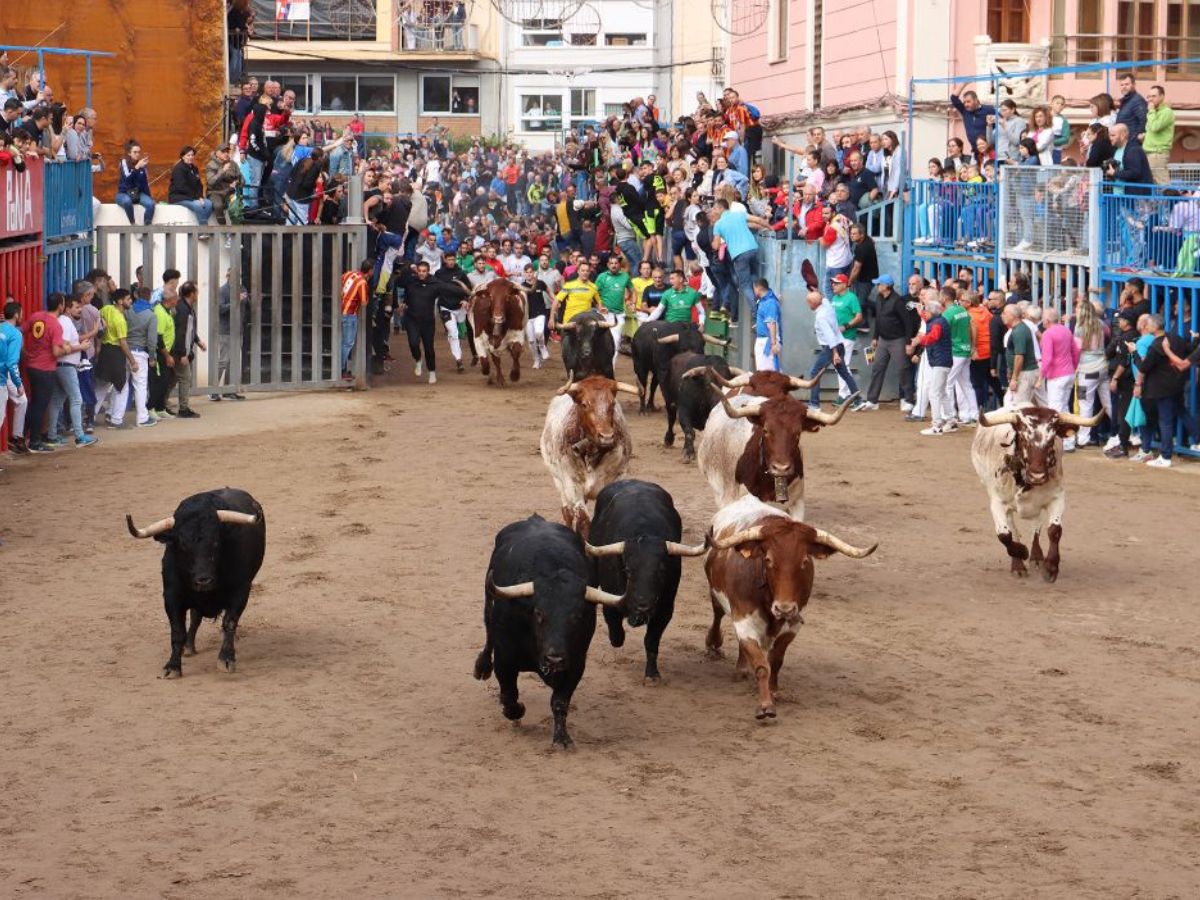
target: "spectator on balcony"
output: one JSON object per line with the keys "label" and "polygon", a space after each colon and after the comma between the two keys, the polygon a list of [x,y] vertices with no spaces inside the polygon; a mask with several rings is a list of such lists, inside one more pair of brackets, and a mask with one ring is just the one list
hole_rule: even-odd
{"label": "spectator on balcony", "polygon": [[1160,185],[1168,184],[1171,179],[1167,168],[1175,135],[1175,113],[1166,101],[1164,87],[1156,85],[1150,88],[1148,97],[1149,107],[1142,144],[1147,156],[1155,182]]}
{"label": "spectator on balcony", "polygon": [[[974,165],[977,169],[989,163],[994,165],[996,158],[996,154],[995,150],[987,137],[981,136],[976,141],[974,148],[974,154],[970,161],[965,165]],[[967,167],[962,165],[959,169]]]}
{"label": "spectator on balcony", "polygon": [[1018,116],[1017,106],[1013,100],[1007,99],[1000,104],[999,115],[999,122],[997,126],[994,117],[989,119],[989,124],[997,127],[996,135],[996,158],[999,162],[1020,163],[1019,146],[1025,131],[1025,121]]}
{"label": "spectator on balcony", "polygon": [[1086,128],[1080,142],[1087,151],[1085,165],[1090,168],[1102,168],[1104,164],[1113,158],[1115,152],[1108,127],[1098,122],[1094,122]]}
{"label": "spectator on balcony", "polygon": [[742,146],[736,131],[730,130],[724,134],[722,142],[725,156],[730,166],[747,178],[749,177],[749,158],[746,148]]}
{"label": "spectator on balcony", "polygon": [[811,182],[805,182],[800,189],[800,197],[793,211],[797,236],[809,241],[819,240],[824,233],[826,225],[824,213],[825,205],[820,198],[818,190]]}
{"label": "spectator on balcony", "polygon": [[167,199],[170,204],[183,206],[194,214],[200,226],[206,225],[213,211],[213,203],[204,197],[204,186],[198,169],[195,164],[195,147],[185,145],[180,152],[178,161],[172,169]]}
{"label": "spectator on balcony", "polygon": [[881,136],[873,133],[868,140],[868,149],[864,159],[864,168],[876,176],[877,180],[883,181],[884,155]]}
{"label": "spectator on balcony", "polygon": [[53,161],[63,144],[63,137],[61,133],[61,113],[57,114],[60,119],[60,126],[56,131],[52,121],[55,115],[49,106],[39,105],[31,110],[27,116],[19,122],[18,128],[28,134],[32,139],[34,146],[31,150],[49,161]]}
{"label": "spectator on balcony", "polygon": [[232,224],[231,215],[231,203],[242,182],[241,170],[232,160],[229,146],[221,143],[215,149],[206,166],[205,175],[208,188],[207,194],[216,222],[220,224]]}
{"label": "spectator on balcony", "polygon": [[250,0],[231,0],[227,14],[227,27],[229,46],[229,71],[231,80],[236,81],[241,78],[244,65],[245,47],[249,37],[253,34],[254,16],[251,6]]}
{"label": "spectator on balcony", "polygon": [[1147,124],[1148,108],[1146,99],[1136,90],[1136,77],[1130,72],[1123,72],[1118,79],[1118,88],[1120,93],[1119,108],[1116,118],[1116,123],[1127,127],[1130,138],[1140,143],[1144,138]]}
{"label": "spectator on balcony", "polygon": [[120,163],[117,191],[114,202],[124,210],[131,225],[135,224],[134,205],[143,206],[145,224],[150,224],[154,218],[155,203],[150,193],[150,187],[146,171],[150,156],[143,154],[141,146],[136,140],[131,140],[126,143],[125,154]]}
{"label": "spectator on balcony", "polygon": [[10,165],[16,172],[24,172],[26,167],[24,159],[24,155],[15,140],[11,139],[8,134],[0,131],[0,172]]}
{"label": "spectator on balcony", "polygon": [[[974,161],[973,156],[965,152],[964,142],[960,138],[952,137],[948,139],[946,147],[947,157],[940,162],[940,168],[958,170],[967,165],[971,165]],[[987,144],[987,138],[982,134],[976,140],[982,140]],[[940,171],[938,176],[940,180]]]}
{"label": "spectator on balcony", "polygon": [[1026,134],[1033,141],[1041,165],[1045,166],[1054,165],[1054,141],[1053,116],[1049,107],[1045,106],[1038,106],[1033,110]]}
{"label": "spectator on balcony", "polygon": [[[240,134],[245,119],[253,110],[259,91],[259,83],[256,77],[250,76],[242,81],[240,87],[240,94],[233,107],[233,117],[234,129]],[[314,119],[313,125],[317,124]]]}
{"label": "spectator on balcony", "polygon": [[[1105,168],[1106,178],[1130,185],[1154,185],[1154,180],[1144,148],[1133,138],[1126,124],[1116,124],[1109,130],[1114,147],[1114,157]],[[1148,192],[1146,188],[1131,188],[1126,189],[1129,194]]]}
{"label": "spectator on balcony", "polygon": [[324,150],[315,147],[311,155],[294,166],[286,191],[286,197],[289,210],[288,223],[301,225],[309,223],[309,209],[316,192],[317,182],[323,171],[325,160]]}
{"label": "spectator on balcony", "polygon": [[950,100],[953,107],[958,111],[961,116],[969,145],[974,146],[979,135],[986,135],[992,125],[988,118],[997,114],[994,106],[981,104],[975,90],[963,91],[965,84],[959,84],[951,94]]}
{"label": "spectator on balcony", "polygon": [[901,145],[899,138],[894,131],[889,130],[882,133],[881,139],[884,155],[884,178],[882,182],[884,192],[887,199],[895,199],[908,188],[908,168],[904,149]]}
{"label": "spectator on balcony", "polygon": [[10,137],[20,125],[23,109],[21,101],[14,96],[4,100],[0,113],[0,133]]}
{"label": "spectator on balcony", "polygon": [[855,151],[849,155],[847,168],[849,173],[846,183],[849,190],[849,200],[856,208],[861,209],[879,199],[880,192],[877,180],[874,174],[865,169],[863,155]]}
{"label": "spectator on balcony", "polygon": [[1052,118],[1052,127],[1054,134],[1054,147],[1052,157],[1052,164],[1059,165],[1062,161],[1062,154],[1071,141],[1071,131],[1070,122],[1063,113],[1066,105],[1066,99],[1061,95],[1056,95],[1051,98],[1050,107]]}
{"label": "spectator on balcony", "polygon": [[1089,102],[1089,108],[1092,118],[1090,124],[1098,123],[1106,127],[1110,127],[1117,122],[1117,117],[1114,111],[1114,100],[1110,94],[1103,92],[1092,97]]}
{"label": "spectator on balcony", "polygon": [[16,69],[6,65],[2,60],[7,58],[7,53],[4,57],[0,57],[0,101],[5,103],[10,99],[14,99],[21,103],[21,99],[17,90],[19,77]]}

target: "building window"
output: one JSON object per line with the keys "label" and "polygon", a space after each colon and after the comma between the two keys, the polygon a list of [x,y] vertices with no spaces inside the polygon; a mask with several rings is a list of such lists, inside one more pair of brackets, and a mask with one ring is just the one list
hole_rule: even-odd
{"label": "building window", "polygon": [[322,112],[338,112],[389,113],[395,111],[395,91],[393,76],[363,76],[323,75],[320,79],[320,108]]}
{"label": "building window", "polygon": [[300,113],[313,112],[313,82],[311,77],[306,75],[286,74],[255,74],[261,85],[269,81],[278,81],[281,86],[281,94],[290,90],[294,92],[296,97],[295,112]]}
{"label": "building window", "polygon": [[773,63],[785,61],[788,55],[789,41],[789,21],[790,5],[789,0],[770,0],[768,12],[768,62]]}
{"label": "building window", "polygon": [[307,3],[298,2],[284,3],[277,0],[250,0],[254,15],[255,38],[259,40],[288,40],[311,41],[319,40],[376,41],[376,0],[311,0]]}
{"label": "building window", "polygon": [[[1167,7],[1167,18],[1165,34],[1168,38],[1164,52],[1164,58],[1179,59],[1200,57],[1200,10],[1195,3],[1187,0],[1170,0]],[[1165,67],[1169,78],[1194,78],[1200,75],[1200,64],[1184,63]]]}
{"label": "building window", "polygon": [[595,118],[596,112],[596,91],[592,89],[572,89],[570,98],[571,104],[571,118]]}
{"label": "building window", "polygon": [[605,46],[633,47],[644,47],[648,45],[648,36],[644,33],[605,33]]}
{"label": "building window", "polygon": [[562,129],[562,96],[558,94],[542,94],[522,94],[519,99],[521,114],[521,131],[557,131]]}
{"label": "building window", "polygon": [[1077,11],[1076,34],[1076,52],[1074,62],[1078,64],[1093,64],[1102,62],[1103,0],[1079,0]]}
{"label": "building window", "polygon": [[1129,62],[1151,61],[1155,59],[1156,27],[1156,5],[1154,0],[1122,0],[1118,4],[1117,38],[1115,50],[1116,61]]}
{"label": "building window", "polygon": [[626,112],[625,104],[621,103],[605,103],[603,106],[605,118],[616,116],[623,117]]}
{"label": "building window", "polygon": [[449,75],[423,75],[421,81],[421,113],[429,115],[479,115],[479,76]]}
{"label": "building window", "polygon": [[561,19],[527,19],[522,21],[521,44],[526,47],[563,47],[563,23]]}
{"label": "building window", "polygon": [[987,27],[989,36],[995,43],[1027,43],[1029,39],[1029,18],[1027,10],[1027,0],[987,0]]}

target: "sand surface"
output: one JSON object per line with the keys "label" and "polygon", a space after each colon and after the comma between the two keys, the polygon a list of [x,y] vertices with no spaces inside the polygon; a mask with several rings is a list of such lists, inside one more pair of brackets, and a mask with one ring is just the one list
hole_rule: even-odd
{"label": "sand surface", "polygon": [[[804,437],[809,521],[853,542],[882,541],[875,557],[818,562],[815,594],[783,670],[778,721],[759,725],[750,685],[734,681],[729,622],[724,661],[705,661],[702,641],[711,616],[701,562],[689,560],[660,661],[665,684],[643,687],[641,630],[616,651],[599,627],[569,721],[576,751],[551,751],[549,693],[532,675],[520,681],[528,716],[517,729],[501,717],[495,682],[477,683],[469,673],[482,641],[482,579],[495,532],[535,511],[552,517],[559,503],[536,450],[546,403],[562,374],[557,362],[504,393],[449,371],[433,389],[404,374],[382,390],[196,403],[204,418],[133,433],[102,433],[100,447],[8,463],[0,486],[0,895],[10,897],[987,897],[1194,897],[1200,894],[1200,593],[1193,573],[1200,522],[1200,465],[1154,472],[1080,453],[1066,459],[1069,494],[1060,582],[1013,581],[969,460],[970,434],[923,439],[893,411],[850,415],[840,426]],[[268,554],[239,632],[237,674],[217,672],[218,629],[206,622],[180,682],[157,679],[169,651],[156,544],[126,535],[124,513],[143,523],[169,514],[184,495],[225,484],[249,489],[268,512]],[[684,516],[686,540],[699,540],[715,508],[698,470],[661,448],[662,415],[641,419],[629,403],[635,452],[630,474],[666,485]]]}

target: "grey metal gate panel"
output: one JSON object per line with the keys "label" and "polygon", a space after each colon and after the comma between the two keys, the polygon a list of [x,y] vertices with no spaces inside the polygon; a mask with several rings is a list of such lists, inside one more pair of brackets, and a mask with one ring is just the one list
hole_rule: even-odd
{"label": "grey metal gate panel", "polygon": [[[199,287],[198,327],[210,351],[197,355],[198,391],[220,394],[248,391],[279,391],[341,386],[341,277],[347,266],[356,268],[366,254],[367,234],[364,226],[133,226],[103,226],[97,229],[97,264],[115,275],[122,287],[131,284],[136,267],[143,266],[145,283],[158,285],[164,269],[175,268]],[[367,353],[367,310],[360,310],[356,346],[350,358],[356,387],[366,387]],[[220,372],[219,292],[228,272],[230,295],[227,374]]]}

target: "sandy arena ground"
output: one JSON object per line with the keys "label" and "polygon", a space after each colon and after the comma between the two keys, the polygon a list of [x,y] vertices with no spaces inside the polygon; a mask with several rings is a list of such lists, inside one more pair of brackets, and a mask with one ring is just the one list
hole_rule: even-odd
{"label": "sandy arena ground", "polygon": [[[968,458],[970,435],[923,439],[893,411],[851,415],[838,427],[805,437],[810,521],[853,541],[881,540],[874,558],[818,562],[816,593],[783,670],[779,721],[760,726],[750,685],[731,680],[735,653],[716,663],[702,657],[710,614],[701,562],[687,560],[675,619],[662,643],[663,686],[643,687],[641,630],[616,651],[599,627],[569,722],[576,752],[551,752],[548,691],[530,675],[521,680],[528,716],[516,729],[501,717],[495,684],[470,677],[482,639],[482,580],[495,532],[506,523],[559,506],[536,449],[547,398],[562,376],[558,362],[504,393],[450,371],[436,388],[402,382],[373,392],[196,403],[204,418],[133,433],[104,433],[97,449],[8,463],[0,487],[0,895],[8,897],[683,897],[1190,898],[1200,895],[1200,607],[1194,572],[1200,521],[1200,465],[1165,473],[1101,460],[1094,451],[1067,457],[1069,497],[1060,583],[1014,582]],[[160,590],[158,545],[127,536],[124,513],[143,523],[170,513],[185,494],[227,484],[249,489],[268,511],[268,554],[239,633],[237,674],[217,673],[218,630],[206,622],[180,682],[157,679],[170,647]],[[660,448],[663,419],[632,416],[634,476],[662,482],[676,497],[689,539],[700,540],[714,506],[697,470]]]}

